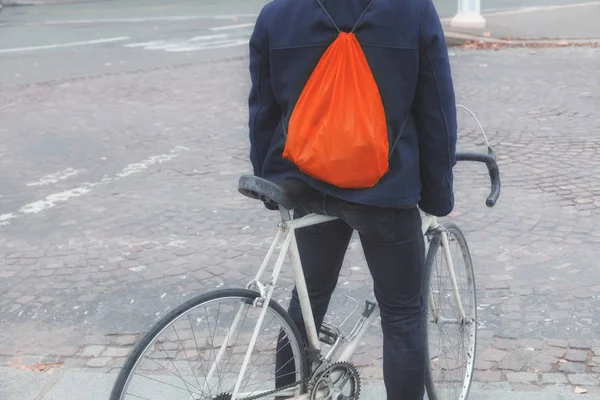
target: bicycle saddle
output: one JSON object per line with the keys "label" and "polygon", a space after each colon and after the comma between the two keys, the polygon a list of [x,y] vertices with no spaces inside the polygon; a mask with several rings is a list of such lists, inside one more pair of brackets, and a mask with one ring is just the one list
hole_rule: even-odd
{"label": "bicycle saddle", "polygon": [[318,192],[310,187],[305,183],[299,180],[283,180],[273,181],[250,175],[244,175],[240,177],[238,184],[238,191],[242,194],[248,197],[281,206],[288,210],[292,210],[296,208],[304,202],[315,198]]}

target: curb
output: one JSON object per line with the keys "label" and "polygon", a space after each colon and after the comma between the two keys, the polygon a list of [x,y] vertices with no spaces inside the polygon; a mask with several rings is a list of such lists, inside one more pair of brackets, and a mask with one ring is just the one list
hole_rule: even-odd
{"label": "curb", "polygon": [[109,1],[107,0],[0,0],[0,2],[4,7],[19,6],[49,5],[66,4],[88,3],[104,1]]}
{"label": "curb", "polygon": [[572,39],[553,39],[539,38],[525,39],[507,38],[497,39],[497,38],[472,35],[446,30],[445,29],[444,33],[448,47],[461,47],[471,45],[476,49],[478,44],[483,45],[481,48],[497,48],[520,47],[583,47],[587,46],[594,47],[600,47],[600,38]]}

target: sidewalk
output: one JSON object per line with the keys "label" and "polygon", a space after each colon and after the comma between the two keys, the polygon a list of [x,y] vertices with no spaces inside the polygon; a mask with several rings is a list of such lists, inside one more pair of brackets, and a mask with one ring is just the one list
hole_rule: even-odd
{"label": "sidewalk", "polygon": [[[57,370],[46,373],[23,371],[0,367],[0,399],[7,400],[107,400],[116,375],[88,372],[68,372]],[[582,399],[581,395],[573,394],[570,387],[557,385],[540,392],[512,392],[501,390],[478,390],[475,383],[469,397],[470,400],[569,400]],[[362,400],[381,400],[385,398],[384,389],[380,381],[363,381],[360,398]],[[593,395],[587,394],[583,397],[587,400],[600,400],[600,395]]]}
{"label": "sidewalk", "polygon": [[452,27],[450,23],[451,19],[443,19],[443,23],[449,45],[461,45],[468,41],[475,41],[482,40],[488,42],[509,41],[517,44],[521,42],[554,42],[559,45],[582,42],[600,42],[600,1],[586,4],[577,4],[566,6],[534,7],[525,9],[487,14],[483,15],[486,20],[486,27],[482,29],[465,29]]}

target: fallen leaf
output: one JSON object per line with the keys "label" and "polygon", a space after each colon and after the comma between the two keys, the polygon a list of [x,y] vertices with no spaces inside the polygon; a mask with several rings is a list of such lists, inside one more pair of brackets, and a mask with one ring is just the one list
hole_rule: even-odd
{"label": "fallen leaf", "polygon": [[558,362],[561,363],[567,363],[568,361],[564,359],[559,359]]}
{"label": "fallen leaf", "polygon": [[491,33],[489,32],[484,32],[481,34],[485,37],[491,37]]}
{"label": "fallen leaf", "polygon": [[21,370],[26,370],[40,372],[45,372],[53,368],[59,367],[62,366],[63,362],[61,360],[60,362],[48,363],[42,363],[36,362],[35,364],[31,365],[18,365],[13,368]]}
{"label": "fallen leaf", "polygon": [[578,394],[584,394],[588,392],[588,390],[580,387],[575,387],[574,390],[575,393]]}
{"label": "fallen leaf", "polygon": [[[501,38],[502,42],[470,41],[466,41],[462,47],[467,49],[484,50],[499,50],[506,49],[511,47],[536,49],[539,48],[575,47],[583,47],[600,48],[600,42],[582,42],[554,41],[543,42],[529,41],[524,41],[520,42],[514,38]],[[503,41],[509,39],[513,41]],[[535,54],[534,52],[529,54]]]}

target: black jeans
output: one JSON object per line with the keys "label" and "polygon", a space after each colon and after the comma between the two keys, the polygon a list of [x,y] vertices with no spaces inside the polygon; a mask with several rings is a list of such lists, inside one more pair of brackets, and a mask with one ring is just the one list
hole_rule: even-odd
{"label": "black jeans", "polygon": [[[424,395],[426,356],[425,296],[424,285],[425,274],[424,241],[421,229],[421,219],[418,209],[387,209],[351,204],[325,197],[323,201],[296,210],[295,217],[300,217],[312,212],[339,217],[341,219],[297,230],[296,235],[314,317],[318,329],[322,324],[333,292],[336,286],[345,254],[354,230],[358,231],[369,269],[374,281],[374,292],[381,310],[381,322],[383,334],[383,371],[388,400],[422,400]],[[277,356],[277,386],[293,383],[294,365],[283,365],[293,357],[289,349],[280,346]],[[294,287],[289,309],[289,313],[307,343],[307,337],[297,293]]]}

